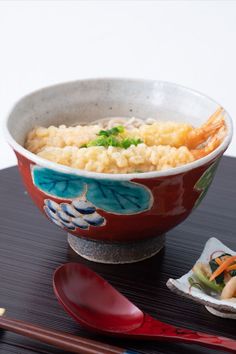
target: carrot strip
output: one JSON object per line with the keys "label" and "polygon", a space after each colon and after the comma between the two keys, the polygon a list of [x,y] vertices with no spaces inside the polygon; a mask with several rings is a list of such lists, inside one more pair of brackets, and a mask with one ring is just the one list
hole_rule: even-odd
{"label": "carrot strip", "polygon": [[236,264],[234,264],[228,267],[227,268],[226,270],[229,272],[229,271],[236,270]]}
{"label": "carrot strip", "polygon": [[214,280],[216,277],[220,275],[223,271],[227,269],[227,267],[231,265],[231,264],[235,262],[236,258],[236,256],[231,256],[233,257],[230,257],[223,262],[213,273],[210,278],[210,281]]}
{"label": "carrot strip", "polygon": [[215,260],[215,262],[219,265],[223,264],[222,263],[222,261],[218,256]]}

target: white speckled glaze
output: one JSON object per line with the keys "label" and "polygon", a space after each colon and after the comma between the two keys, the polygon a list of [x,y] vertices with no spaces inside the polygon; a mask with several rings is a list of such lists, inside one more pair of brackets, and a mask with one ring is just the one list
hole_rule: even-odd
{"label": "white speckled glaze", "polygon": [[56,170],[60,172],[72,173],[90,177],[129,180],[137,177],[148,178],[171,175],[187,171],[205,164],[227,148],[231,140],[233,127],[231,117],[226,113],[225,117],[228,130],[228,134],[220,146],[210,154],[201,159],[183,166],[164,171],[124,174],[109,174],[84,171],[57,164],[39,157],[23,148],[23,144],[27,133],[34,127],[41,125],[46,127],[50,125],[57,126],[61,124],[73,125],[79,122],[86,123],[106,117],[128,116],[132,117],[145,118],[149,117],[160,120],[172,120],[190,123],[197,126],[203,123],[220,105],[207,96],[185,87],[168,82],[136,79],[109,79],[92,79],[75,81],[42,89],[22,98],[14,107],[6,121],[5,128],[7,140],[14,149],[38,165]]}

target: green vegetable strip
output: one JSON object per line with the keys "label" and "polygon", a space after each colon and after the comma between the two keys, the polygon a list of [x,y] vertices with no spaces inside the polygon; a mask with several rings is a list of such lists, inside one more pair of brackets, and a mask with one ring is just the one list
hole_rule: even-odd
{"label": "green vegetable strip", "polygon": [[202,288],[200,284],[201,283],[196,282],[191,276],[190,278],[189,276],[188,281],[191,287],[194,287],[198,289],[202,290]]}
{"label": "green vegetable strip", "polygon": [[221,292],[223,288],[223,285],[219,284],[218,284],[214,281],[210,281],[205,271],[205,265],[204,265],[201,263],[196,263],[192,269],[195,277],[197,278],[199,282],[205,286],[206,288],[210,289],[215,292]]}
{"label": "green vegetable strip", "polygon": [[[219,266],[215,261],[215,259],[214,259],[209,262],[209,263],[211,270],[212,273],[216,272],[215,271]],[[221,273],[220,275],[215,278],[216,283],[219,284],[224,284],[224,273]]]}

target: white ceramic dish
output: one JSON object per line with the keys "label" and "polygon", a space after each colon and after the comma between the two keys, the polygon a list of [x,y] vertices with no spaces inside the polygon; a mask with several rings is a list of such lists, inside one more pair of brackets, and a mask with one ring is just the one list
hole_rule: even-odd
{"label": "white ceramic dish", "polygon": [[[228,300],[221,300],[207,294],[203,291],[195,287],[191,287],[188,280],[193,274],[192,269],[190,271],[178,279],[174,279],[170,278],[167,283],[168,288],[172,291],[179,295],[186,297],[194,301],[204,305],[208,311],[214,315],[221,317],[226,318],[236,319],[236,302]],[[206,263],[209,261],[211,254],[216,251],[223,251],[220,253],[229,253],[236,256],[236,252],[225,246],[222,242],[215,238],[210,238],[205,245],[204,249],[201,255],[197,261],[192,263],[201,262]]]}

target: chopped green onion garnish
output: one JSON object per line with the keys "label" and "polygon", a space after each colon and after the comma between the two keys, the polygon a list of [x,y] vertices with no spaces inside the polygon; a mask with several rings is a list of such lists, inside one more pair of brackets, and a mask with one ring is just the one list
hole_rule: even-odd
{"label": "chopped green onion garnish", "polygon": [[137,145],[141,143],[142,143],[141,139],[130,138],[126,138],[122,140],[121,143],[121,148],[122,146],[125,150],[126,149],[132,145],[138,146]]}
{"label": "chopped green onion garnish", "polygon": [[116,136],[117,135],[120,133],[123,133],[125,129],[123,126],[117,126],[115,127],[114,127],[108,130],[101,130],[98,134],[99,136],[103,136],[108,137],[114,135]]}
{"label": "chopped green onion garnish", "polygon": [[122,148],[126,149],[133,145],[137,146],[138,144],[142,143],[142,140],[138,138],[139,139],[131,138],[122,138],[118,137],[119,134],[124,132],[125,128],[122,126],[117,126],[107,130],[103,130],[99,131],[97,139],[91,141],[87,144],[82,145],[81,148],[83,147],[100,146],[108,147],[110,146]]}

